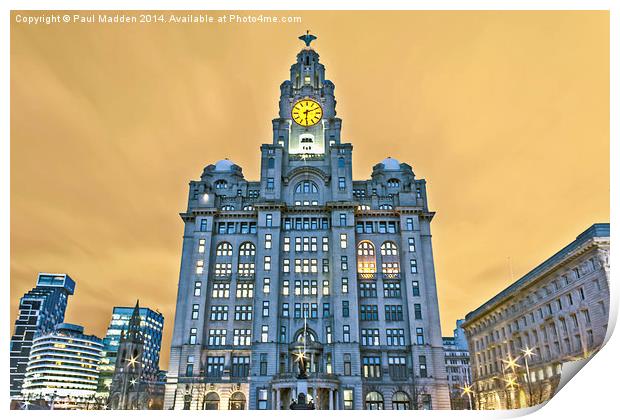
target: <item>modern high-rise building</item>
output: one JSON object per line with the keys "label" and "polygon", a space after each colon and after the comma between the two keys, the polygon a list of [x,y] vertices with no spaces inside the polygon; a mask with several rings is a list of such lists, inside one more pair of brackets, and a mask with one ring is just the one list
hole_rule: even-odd
{"label": "modern high-rise building", "polygon": [[468,314],[462,326],[468,338],[476,406],[480,409],[507,409],[528,407],[545,402],[553,396],[560,382],[563,364],[588,358],[601,349],[608,330],[610,302],[609,275],[610,223],[597,223],[588,228],[567,245],[478,308]]}
{"label": "modern high-rise building", "polygon": [[75,288],[75,282],[66,274],[38,273],[36,287],[31,290],[20,299],[19,314],[15,324],[14,334],[11,339],[10,358],[10,393],[12,397],[20,397],[33,340],[36,333],[46,333],[52,331],[56,325],[63,322],[69,295],[73,295]]}
{"label": "modern high-rise building", "polygon": [[374,166],[369,180],[352,180],[352,145],[341,140],[341,119],[336,116],[335,84],[325,78],[325,69],[311,45],[314,35],[300,37],[306,44],[290,69],[290,77],[280,85],[279,114],[272,120],[273,142],[261,145],[260,181],[245,180],[241,167],[226,159],[206,167],[199,180],[190,182],[187,210],[180,215],[185,224],[178,292],[165,407],[177,409],[287,409],[297,396],[298,357],[306,359],[308,397],[317,409],[450,409],[440,324],[430,226],[434,213],[428,209],[425,180],[416,178],[411,166],[388,157]]}
{"label": "modern high-rise building", "polygon": [[[130,321],[134,312],[135,308],[118,306],[113,308],[111,320],[105,337],[103,341],[104,347],[100,369],[99,384],[97,394],[101,397],[108,397],[116,364],[116,360],[122,332],[128,330]],[[144,307],[137,307],[140,321],[137,327],[141,333],[144,341],[143,349],[140,353],[140,363],[144,367],[143,373],[150,378],[158,375],[164,317],[160,312]]]}
{"label": "modern high-rise building", "polygon": [[60,405],[69,408],[83,408],[81,404],[86,404],[87,398],[95,395],[98,378],[98,366],[101,358],[102,340],[94,335],[85,335],[83,327],[72,324],[63,323],[56,325],[53,331],[37,334],[33,341],[22,392],[26,400],[35,399],[48,400],[52,404]]}

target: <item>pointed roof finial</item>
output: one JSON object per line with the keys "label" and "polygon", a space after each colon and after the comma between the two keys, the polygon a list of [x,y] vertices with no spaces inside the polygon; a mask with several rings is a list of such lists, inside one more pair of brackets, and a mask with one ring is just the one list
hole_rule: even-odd
{"label": "pointed roof finial", "polygon": [[306,47],[310,47],[310,43],[314,40],[318,38],[317,37],[313,35],[311,35],[309,30],[307,30],[305,35],[299,36],[299,39],[305,42],[306,46]]}

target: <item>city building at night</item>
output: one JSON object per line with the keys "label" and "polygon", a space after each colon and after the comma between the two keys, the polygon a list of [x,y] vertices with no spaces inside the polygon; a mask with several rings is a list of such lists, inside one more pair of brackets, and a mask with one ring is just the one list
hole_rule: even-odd
{"label": "city building at night", "polygon": [[74,294],[75,283],[68,274],[39,273],[35,287],[28,292],[20,299],[19,310],[10,344],[10,394],[12,398],[21,398],[24,379],[32,345],[35,334],[40,333],[44,334],[53,331],[56,325],[63,322],[69,296]]}
{"label": "city building at night", "polygon": [[40,400],[47,401],[59,408],[84,408],[89,398],[94,397],[97,388],[98,370],[103,344],[101,339],[92,335],[85,335],[83,327],[74,324],[63,323],[56,325],[53,331],[37,334],[33,341],[22,392],[25,400]]}
{"label": "city building at night", "polygon": [[[301,358],[307,366],[308,401],[318,409],[451,409],[441,332],[430,227],[434,212],[428,209],[426,182],[416,177],[411,166],[389,157],[374,165],[369,180],[352,179],[352,144],[341,140],[342,120],[336,116],[335,86],[326,76],[317,52],[310,45],[315,37],[307,34],[300,37],[307,45],[298,53],[287,80],[280,85],[279,114],[271,121],[273,140],[260,146],[260,180],[246,181],[241,167],[226,158],[205,167],[200,179],[190,182],[187,208],[181,215],[184,225],[183,242],[171,355],[166,388],[165,409],[288,409],[298,396],[297,387]],[[238,139],[243,148],[254,139]]]}
{"label": "city building at night", "polygon": [[474,398],[478,409],[508,409],[525,407],[542,403],[554,395],[561,377],[563,363],[587,358],[600,349],[606,336],[609,316],[609,274],[610,224],[600,223],[591,226],[570,243],[500,293],[466,316],[466,321],[462,326],[468,339],[472,369]]}
{"label": "city building at night", "polygon": [[472,382],[471,377],[468,346],[464,331],[461,327],[464,320],[460,319],[456,323],[453,336],[447,337],[443,337],[443,342],[445,353],[445,359],[447,378],[450,390],[451,407],[453,410],[466,409],[473,409],[474,405],[470,396],[466,391]]}
{"label": "city building at night", "polygon": [[109,389],[109,408],[115,410],[120,409],[124,410],[131,409],[163,409],[164,385],[158,365],[158,355],[154,364],[147,346],[154,346],[149,340],[153,339],[151,330],[154,325],[159,336],[157,346],[160,346],[163,317],[158,313],[149,310],[145,311],[147,315],[156,315],[157,321],[152,325],[147,325],[154,320],[143,317],[144,312],[137,302],[127,323],[127,327],[122,329],[116,350],[114,370]]}
{"label": "city building at night", "polygon": [[[130,321],[136,307],[129,307],[115,306],[112,311],[112,317],[103,342],[104,346],[103,350],[97,394],[103,398],[108,398],[116,363],[117,355],[122,332],[128,330]],[[138,326],[144,340],[143,349],[140,353],[140,362],[144,368],[144,373],[153,376],[158,375],[164,317],[160,312],[146,307],[138,307],[140,322]]]}

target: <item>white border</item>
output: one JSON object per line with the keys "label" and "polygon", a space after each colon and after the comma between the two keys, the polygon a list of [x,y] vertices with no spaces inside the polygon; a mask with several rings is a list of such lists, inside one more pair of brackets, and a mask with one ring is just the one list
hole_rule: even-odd
{"label": "white border", "polygon": [[[10,53],[10,10],[174,10],[351,10],[477,10],[610,10],[611,46],[610,96],[611,182],[611,220],[615,221],[619,206],[618,182],[620,175],[617,164],[618,150],[617,112],[618,88],[615,76],[618,72],[618,5],[614,0],[600,1],[540,1],[532,0],[510,1],[449,1],[445,0],[404,2],[391,0],[359,4],[338,0],[315,0],[306,2],[280,1],[257,2],[236,0],[211,2],[158,0],[147,1],[95,0],[91,1],[63,0],[56,1],[6,0],[0,6],[4,13],[0,23],[2,54],[0,65],[0,75],[2,82],[0,86],[1,100],[0,126],[3,134],[0,147],[0,189],[4,198],[0,207],[2,236],[0,243],[3,286],[0,291],[3,300],[2,323],[3,344],[0,348],[0,358],[5,368],[6,375],[0,386],[0,395],[6,396],[2,401],[2,407],[8,410],[8,346],[12,325],[8,305],[10,269],[10,216],[9,212],[10,172],[10,129],[9,125],[10,93],[9,57]],[[620,340],[616,334],[590,363],[541,410],[536,410],[529,415],[533,418],[563,417],[567,419],[594,418],[612,418],[618,397],[619,363],[615,354],[620,354]],[[392,412],[388,415],[400,417],[419,416],[438,418],[452,418],[456,415],[465,418],[494,418],[511,417],[526,413],[504,412],[433,412]],[[124,417],[134,414],[129,412],[57,412],[44,412],[53,416],[71,415],[80,418],[89,416]],[[209,416],[247,416],[271,417],[292,416],[291,412],[210,412]],[[614,324],[618,305],[618,277],[612,269],[612,306],[610,326]],[[172,411],[148,412],[149,417],[168,418]],[[183,412],[175,411],[173,415],[185,417],[200,415],[205,412]],[[9,413],[17,417],[31,418],[34,413],[24,411]],[[296,412],[295,417],[314,417],[318,412]],[[374,417],[376,413],[355,411],[354,416]],[[611,257],[611,266],[616,268],[619,258],[613,251]],[[321,412],[321,416],[334,416],[345,413],[334,412]],[[612,243],[616,242],[615,228],[612,227]]]}

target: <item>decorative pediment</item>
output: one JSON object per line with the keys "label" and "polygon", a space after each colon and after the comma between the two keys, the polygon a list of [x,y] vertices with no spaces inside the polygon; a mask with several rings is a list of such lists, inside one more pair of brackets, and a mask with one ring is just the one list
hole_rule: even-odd
{"label": "decorative pediment", "polygon": [[293,180],[297,177],[308,174],[313,175],[323,181],[325,185],[328,185],[330,178],[330,176],[318,168],[305,166],[306,167],[299,167],[292,170],[286,175],[283,178],[283,183],[286,187]]}

